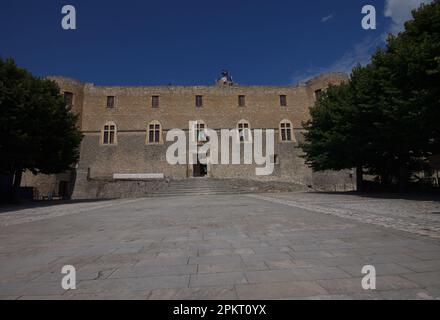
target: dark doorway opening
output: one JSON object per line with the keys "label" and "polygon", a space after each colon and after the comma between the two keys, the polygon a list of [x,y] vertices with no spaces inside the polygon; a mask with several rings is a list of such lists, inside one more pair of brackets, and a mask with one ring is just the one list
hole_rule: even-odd
{"label": "dark doorway opening", "polygon": [[59,189],[58,196],[64,199],[68,197],[69,193],[69,183],[66,181],[60,181],[59,184]]}
{"label": "dark doorway opening", "polygon": [[207,174],[207,165],[205,164],[201,164],[198,160],[196,165],[195,163],[193,166],[193,176],[196,177],[205,177]]}

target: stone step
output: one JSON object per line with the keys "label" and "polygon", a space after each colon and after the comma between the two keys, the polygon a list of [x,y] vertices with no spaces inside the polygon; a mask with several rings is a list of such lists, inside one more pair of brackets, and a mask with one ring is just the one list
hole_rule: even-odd
{"label": "stone step", "polygon": [[229,190],[240,189],[236,187],[220,186],[217,187],[213,186],[186,186],[188,187],[182,186],[171,186],[166,189],[168,190],[179,190],[198,189],[198,190],[205,189],[210,189],[215,190],[224,189]]}
{"label": "stone step", "polygon": [[228,182],[216,180],[212,180],[203,178],[196,178],[192,179],[175,181],[170,181],[168,188],[159,191],[151,194],[150,196],[154,197],[163,196],[174,196],[179,195],[186,196],[208,195],[223,194],[228,194],[247,193],[247,191],[235,186],[231,186]]}
{"label": "stone step", "polygon": [[[219,192],[223,191],[226,192],[230,192],[241,191],[237,189],[217,189],[204,188],[200,189],[182,189],[176,190],[178,189],[173,189],[163,190],[169,193],[189,192],[193,192],[191,193],[198,192]],[[163,192],[162,190],[161,192]]]}
{"label": "stone step", "polygon": [[225,191],[233,192],[237,191],[241,191],[241,189],[229,188],[187,188],[175,189],[169,188],[171,189],[160,190],[160,192],[206,192]]}
{"label": "stone step", "polygon": [[240,194],[244,194],[249,192],[231,192],[233,191],[225,192],[221,192],[215,191],[217,192],[204,192],[192,193],[188,192],[174,193],[167,193],[169,192],[163,193],[152,193],[145,196],[150,197],[158,197],[177,196],[196,196],[201,195],[199,196],[208,195],[221,195]]}

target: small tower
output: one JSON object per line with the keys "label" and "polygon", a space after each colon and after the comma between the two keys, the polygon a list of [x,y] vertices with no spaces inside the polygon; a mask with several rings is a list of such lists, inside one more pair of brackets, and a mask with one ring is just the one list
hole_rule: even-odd
{"label": "small tower", "polygon": [[224,86],[233,86],[234,84],[232,78],[227,70],[223,69],[221,72],[220,76],[217,80],[217,85]]}

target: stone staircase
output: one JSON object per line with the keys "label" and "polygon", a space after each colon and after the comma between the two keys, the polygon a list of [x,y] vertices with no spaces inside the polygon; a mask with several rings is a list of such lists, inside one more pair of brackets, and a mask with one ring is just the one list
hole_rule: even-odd
{"label": "stone staircase", "polygon": [[251,191],[232,185],[224,180],[217,179],[203,178],[191,178],[184,180],[176,180],[170,181],[168,187],[159,191],[152,193],[148,195],[152,197],[169,196],[177,196],[206,195],[227,194],[248,193]]}

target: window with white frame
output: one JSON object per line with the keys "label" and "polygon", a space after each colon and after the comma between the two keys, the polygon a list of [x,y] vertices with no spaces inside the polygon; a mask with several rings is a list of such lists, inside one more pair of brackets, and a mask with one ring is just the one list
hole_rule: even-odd
{"label": "window with white frame", "polygon": [[194,126],[194,132],[195,136],[193,137],[193,141],[200,142],[206,142],[207,140],[207,138],[205,132],[206,126],[204,122],[202,121],[197,121]]}
{"label": "window with white frame", "polygon": [[157,121],[153,121],[149,123],[148,128],[148,143],[150,144],[154,144],[161,143],[161,136],[162,128],[161,124]]}
{"label": "window with white frame", "polygon": [[251,140],[251,134],[250,125],[248,121],[244,120],[240,120],[237,125],[237,127],[239,135],[240,142],[250,142]]}
{"label": "window with white frame", "polygon": [[287,120],[283,120],[280,124],[280,137],[281,141],[290,142],[288,141],[293,141],[292,123],[291,122]]}
{"label": "window with white frame", "polygon": [[109,122],[104,125],[102,133],[102,144],[107,145],[112,145],[117,143],[117,129],[116,124],[112,122]]}

